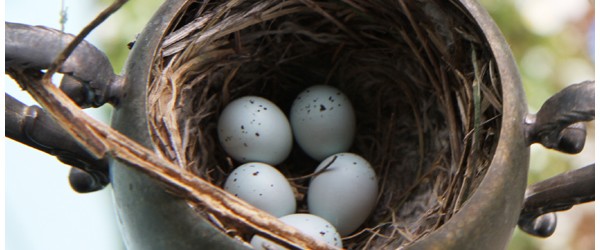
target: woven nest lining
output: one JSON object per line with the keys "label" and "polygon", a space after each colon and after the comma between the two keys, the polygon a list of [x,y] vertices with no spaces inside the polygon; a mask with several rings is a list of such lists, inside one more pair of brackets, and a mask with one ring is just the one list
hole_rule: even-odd
{"label": "woven nest lining", "polygon": [[[249,94],[268,98],[287,113],[296,95],[309,86],[320,84],[332,85],[343,91],[352,101],[357,119],[357,131],[351,152],[361,155],[371,163],[379,179],[380,192],[376,209],[360,230],[344,239],[344,248],[396,247],[407,245],[443,225],[460,207],[478,185],[490,164],[499,136],[501,120],[501,88],[492,56],[477,26],[455,1],[289,1],[190,1],[173,22],[156,59],[148,92],[149,125],[156,152],[221,187],[227,174],[240,164],[228,157],[218,142],[216,124],[221,110],[232,100]],[[303,198],[309,179],[300,177],[310,174],[319,163],[309,158],[295,145],[290,157],[277,167],[289,178],[296,190],[300,212],[307,212]],[[240,231],[237,237],[247,241],[251,235]]]}

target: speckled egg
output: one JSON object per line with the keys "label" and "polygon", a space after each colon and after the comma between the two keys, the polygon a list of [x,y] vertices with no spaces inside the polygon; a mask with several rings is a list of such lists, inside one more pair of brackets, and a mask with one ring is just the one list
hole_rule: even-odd
{"label": "speckled egg", "polygon": [[351,153],[340,153],[331,156],[322,161],[314,172],[319,174],[312,178],[308,188],[307,197],[308,208],[311,214],[318,215],[333,224],[342,236],[346,236],[355,231],[369,216],[376,204],[378,191],[378,185],[376,175],[372,167],[365,159],[358,155]]}
{"label": "speckled egg", "polygon": [[[280,218],[281,221],[318,240],[321,240],[332,246],[342,247],[342,242],[340,236],[332,224],[320,217],[310,214],[291,214]],[[282,250],[287,249],[260,236],[254,236],[251,240],[251,244],[255,249],[268,250]]]}
{"label": "speckled egg", "polygon": [[306,89],[299,94],[292,105],[290,116],[290,121],[295,139],[304,152],[314,159],[319,161],[333,154],[347,151],[352,145],[354,138],[356,122],[353,107],[347,96],[337,89],[333,87],[325,85],[316,85]]}
{"label": "speckled egg", "polygon": [[291,151],[293,142],[291,128],[289,123],[285,115],[275,104],[264,98],[253,96],[247,96],[235,100],[228,104],[221,114],[218,121],[218,135],[220,143],[228,154],[235,160],[243,163],[248,162],[262,162],[274,165],[278,164],[285,160]]}
{"label": "speckled egg", "polygon": [[296,209],[296,200],[291,186],[283,174],[282,174],[275,168],[267,164],[261,163],[253,162],[241,165],[229,174],[224,185],[224,190],[231,193],[252,205],[271,214],[276,217],[280,217],[286,215],[294,213]]}

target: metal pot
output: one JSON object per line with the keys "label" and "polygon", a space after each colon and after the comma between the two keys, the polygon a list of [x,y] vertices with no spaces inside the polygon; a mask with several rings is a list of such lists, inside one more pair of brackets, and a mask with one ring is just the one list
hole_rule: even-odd
{"label": "metal pot", "polygon": [[[516,225],[528,233],[540,236],[550,236],[556,225],[556,217],[552,212],[567,209],[574,205],[594,199],[594,165],[563,174],[530,187],[526,195],[526,185],[529,157],[529,146],[533,143],[540,143],[547,147],[570,153],[581,151],[585,137],[585,130],[579,122],[594,120],[594,82],[572,85],[549,99],[536,115],[528,115],[519,73],[509,48],[499,30],[486,11],[475,0],[460,0],[464,13],[478,24],[495,58],[502,85],[503,101],[501,136],[491,164],[482,182],[474,193],[451,219],[438,229],[410,245],[411,249],[504,249]],[[71,185],[78,192],[90,192],[100,189],[110,182],[113,186],[116,209],[126,245],[131,249],[246,249],[245,245],[223,233],[189,207],[186,202],[169,194],[151,178],[118,161],[111,159],[94,159],[71,138],[39,107],[27,107],[8,95],[6,106],[6,133],[8,137],[57,156],[62,161],[74,166],[70,176]],[[146,112],[146,88],[155,54],[173,18],[186,4],[186,0],[166,0],[136,40],[122,76],[115,75],[106,56],[91,45],[83,42],[60,70],[68,75],[61,84],[61,88],[82,107],[99,106],[107,102],[115,106],[111,126],[144,146],[151,148]],[[6,23],[6,67],[45,69],[72,36],[44,28]]]}

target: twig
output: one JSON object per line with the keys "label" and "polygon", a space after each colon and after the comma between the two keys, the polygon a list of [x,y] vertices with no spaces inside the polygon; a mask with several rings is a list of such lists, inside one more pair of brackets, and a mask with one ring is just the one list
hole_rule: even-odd
{"label": "twig", "polygon": [[88,34],[100,24],[105,21],[108,17],[118,10],[121,6],[125,4],[128,0],[117,0],[107,8],[100,13],[94,20],[84,27],[82,31],[76,36],[60,54],[56,57],[44,76],[44,80],[52,79],[52,77],[59,69],[69,56]]}
{"label": "twig", "polygon": [[223,220],[243,227],[269,239],[293,248],[308,249],[337,249],[303,234],[296,229],[285,224],[263,211],[259,210],[199,177],[187,170],[180,169],[174,164],[159,157],[153,152],[104,124],[93,119],[83,112],[61,91],[49,80],[44,80],[40,72],[30,71],[16,71],[9,68],[8,73],[22,84],[27,86],[27,90],[58,122],[64,129],[72,135],[81,135],[74,138],[86,148],[95,148],[100,151],[97,155],[105,156],[109,155],[118,161],[123,162],[162,183],[182,197],[212,213]]}
{"label": "twig", "polygon": [[67,21],[67,9],[69,9],[65,7],[65,0],[61,0],[61,6],[60,17],[59,21],[61,28],[61,32],[64,32],[65,30],[65,25]]}
{"label": "twig", "polygon": [[6,71],[29,92],[36,101],[71,135],[94,156],[98,158],[111,157],[118,161],[123,162],[160,182],[165,184],[169,189],[198,206],[202,207],[223,220],[247,229],[276,242],[292,248],[331,249],[335,248],[304,234],[264,212],[235,197],[214,185],[186,170],[178,168],[175,164],[162,159],[153,152],[106,125],[95,120],[80,110],[72,100],[52,83],[51,77],[75,48],[89,32],[122,6],[128,0],[117,0],[82,30],[72,42],[58,56],[45,75],[36,70],[21,70],[8,68]]}
{"label": "twig", "polygon": [[339,156],[335,155],[328,164],[317,172],[303,176],[291,178],[286,178],[291,181],[300,180],[313,177],[319,175],[324,172],[336,161],[338,157]]}

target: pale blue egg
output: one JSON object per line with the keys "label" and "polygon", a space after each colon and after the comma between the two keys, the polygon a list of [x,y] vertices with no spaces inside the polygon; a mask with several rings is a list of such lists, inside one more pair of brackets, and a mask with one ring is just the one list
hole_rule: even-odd
{"label": "pale blue egg", "polygon": [[[294,227],[305,234],[314,238],[314,239],[323,241],[327,244],[341,248],[343,246],[341,238],[333,225],[324,219],[312,214],[289,214],[291,215],[284,216],[280,218],[281,221],[289,225]],[[283,250],[288,249],[279,245],[260,236],[254,236],[251,240],[251,244],[255,249],[268,250]]]}
{"label": "pale blue egg", "polygon": [[222,112],[219,118],[218,125],[218,134],[220,143],[228,154],[234,159],[239,162],[262,162],[274,165],[281,163],[287,158],[292,148],[293,142],[291,128],[289,123],[285,115],[275,104],[264,98],[253,96],[247,96],[235,100],[228,104]]}
{"label": "pale blue egg", "polygon": [[365,159],[358,155],[351,153],[340,153],[331,156],[322,161],[314,172],[319,174],[312,178],[308,188],[307,197],[308,206],[310,213],[320,216],[333,224],[342,236],[346,236],[353,232],[360,227],[370,215],[377,202],[378,186],[377,178],[375,172],[369,163]]}
{"label": "pale blue egg", "polygon": [[283,174],[280,173],[276,168],[264,163],[253,162],[241,165],[229,174],[224,185],[224,190],[247,202],[255,207],[273,215],[273,216],[278,217],[294,213],[296,209],[296,200],[291,186]]}
{"label": "pale blue egg", "polygon": [[315,85],[301,92],[296,98],[292,106],[290,113],[290,121],[295,139],[304,152],[314,159],[319,161],[333,154],[347,151],[352,145],[354,138],[356,123],[354,111],[351,103],[348,97],[339,90],[333,87],[325,85]]}

